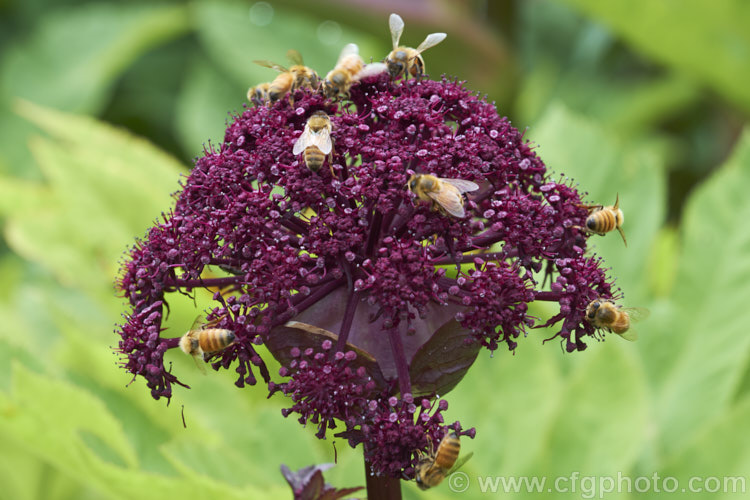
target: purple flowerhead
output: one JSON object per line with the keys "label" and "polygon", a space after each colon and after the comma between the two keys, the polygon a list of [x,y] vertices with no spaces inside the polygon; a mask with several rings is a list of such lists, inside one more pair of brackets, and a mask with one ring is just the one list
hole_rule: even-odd
{"label": "purple flowerhead", "polygon": [[[582,230],[588,213],[572,183],[550,175],[528,142],[494,107],[453,80],[393,82],[385,74],[353,85],[350,100],[333,101],[305,88],[295,93],[293,108],[287,100],[247,109],[230,123],[219,151],[206,151],[184,183],[175,207],[130,250],[119,284],[131,309],[119,331],[125,366],[135,376],[144,376],[154,398],[170,397],[179,377],[165,368],[164,354],[178,346],[180,332],[162,331],[168,295],[216,286],[213,307],[204,315],[213,328],[232,330],[237,340],[225,349],[207,354],[215,369],[232,367],[238,375],[236,386],[255,385],[258,373],[274,392],[288,396],[292,405],[283,412],[315,427],[321,439],[330,433],[347,438],[353,447],[361,443],[374,473],[412,477],[418,450],[425,451],[451,430],[473,437],[474,430],[443,422],[444,396],[461,380],[482,347],[516,349],[519,338],[538,326],[554,325],[568,351],[583,350],[595,330],[585,319],[586,305],[596,298],[611,299],[614,292],[599,259],[585,255],[587,234]],[[454,217],[417,198],[405,185],[414,173],[472,181],[480,188],[465,195],[465,217]],[[291,149],[315,111],[324,111],[332,118],[334,149],[332,166],[313,173]],[[528,304],[535,300],[556,301],[561,308],[552,318],[541,320],[528,315]],[[274,382],[256,348],[263,343],[283,367]]]}

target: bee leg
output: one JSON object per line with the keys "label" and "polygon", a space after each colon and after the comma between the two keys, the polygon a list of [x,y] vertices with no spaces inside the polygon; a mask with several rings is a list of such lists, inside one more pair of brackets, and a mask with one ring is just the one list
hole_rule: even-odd
{"label": "bee leg", "polygon": [[329,167],[332,177],[338,179],[338,178],[335,173],[333,167],[333,147],[332,149],[328,156]]}
{"label": "bee leg", "polygon": [[626,247],[627,247],[627,243],[626,238],[622,229],[620,226],[617,226],[617,229],[621,236]]}
{"label": "bee leg", "polygon": [[584,231],[590,234],[595,234],[601,236],[606,236],[606,233],[604,232],[593,231],[593,230],[586,228],[580,228]]}
{"label": "bee leg", "polygon": [[588,210],[590,212],[597,210],[601,210],[605,207],[604,206],[600,204],[595,205],[577,204],[575,206],[580,208],[584,208]]}

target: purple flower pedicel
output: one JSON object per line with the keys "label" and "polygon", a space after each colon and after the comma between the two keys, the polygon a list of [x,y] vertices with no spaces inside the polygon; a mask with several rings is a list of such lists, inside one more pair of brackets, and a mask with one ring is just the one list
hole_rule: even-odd
{"label": "purple flower pedicel", "polygon": [[[206,320],[235,334],[236,342],[211,357],[214,369],[236,367],[238,387],[256,384],[258,374],[269,385],[270,393],[281,392],[292,400],[284,415],[295,414],[301,423],[314,425],[321,439],[330,432],[346,438],[353,447],[361,443],[373,474],[412,478],[418,454],[451,430],[474,437],[474,430],[442,422],[447,403],[442,397],[461,380],[482,346],[494,351],[503,344],[512,352],[531,327],[555,325],[567,351],[584,350],[595,329],[585,318],[586,306],[594,299],[612,299],[613,290],[599,259],[584,255],[588,235],[582,230],[588,213],[571,183],[552,178],[529,144],[493,106],[452,80],[391,82],[385,74],[352,86],[350,101],[334,102],[306,89],[295,92],[293,108],[287,99],[246,110],[229,125],[219,151],[206,151],[184,183],[175,207],[129,252],[119,284],[132,309],[119,329],[126,370],[144,377],[154,398],[171,397],[173,384],[185,385],[164,366],[164,353],[178,346],[179,338],[161,330],[169,293],[189,293],[196,288],[219,287]],[[413,173],[473,181],[481,187],[467,196],[464,219],[433,210],[405,187]],[[291,148],[316,110],[329,114],[333,125],[333,167],[311,172]],[[528,304],[534,300],[557,301],[560,313],[544,321],[528,315]],[[281,364],[280,381],[274,383],[255,347],[263,343]]]}

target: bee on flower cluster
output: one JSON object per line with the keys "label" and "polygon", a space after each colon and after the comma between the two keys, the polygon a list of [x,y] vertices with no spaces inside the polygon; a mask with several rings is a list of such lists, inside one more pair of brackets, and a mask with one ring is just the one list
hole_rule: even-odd
{"label": "bee on flower cluster", "polygon": [[279,75],[273,81],[258,84],[250,88],[247,93],[248,100],[255,105],[273,104],[288,94],[290,102],[293,106],[293,95],[296,90],[304,88],[319,92],[332,99],[349,96],[349,90],[353,84],[364,78],[387,72],[392,79],[413,77],[420,78],[425,75],[425,63],[421,53],[446,39],[446,33],[431,33],[416,49],[399,45],[405,22],[398,14],[392,13],[389,19],[389,26],[393,49],[382,61],[366,64],[360,55],[358,46],[353,43],[347,44],[342,50],[334,67],[321,79],[315,70],[305,65],[301,54],[295,50],[289,50],[286,57],[294,64],[289,68],[267,60],[254,60],[256,64],[278,71]]}
{"label": "bee on flower cluster", "polygon": [[641,308],[626,308],[616,304],[610,300],[596,299],[587,305],[585,318],[596,328],[603,329],[607,331],[618,335],[626,340],[633,341],[638,340],[637,332],[630,329],[631,323],[643,319],[649,314],[648,310]]}
{"label": "bee on flower cluster", "polygon": [[295,143],[293,147],[293,154],[298,155],[304,152],[304,160],[307,167],[313,172],[317,172],[325,161],[326,155],[328,155],[329,165],[331,175],[335,177],[332,164],[333,158],[333,143],[331,137],[332,126],[330,118],[325,112],[316,110],[308,120],[302,134]]}
{"label": "bee on flower cluster", "polygon": [[619,195],[617,195],[615,204],[611,206],[595,205],[579,205],[583,208],[588,209],[590,214],[585,221],[584,231],[600,235],[604,235],[613,230],[617,229],[621,236],[626,247],[627,245],[626,237],[622,229],[624,218],[623,212],[619,207]]}
{"label": "bee on flower cluster", "polygon": [[234,333],[231,330],[211,327],[211,324],[203,325],[200,316],[193,323],[189,331],[182,336],[179,341],[179,348],[186,354],[192,356],[199,369],[205,374],[205,360],[211,355],[219,352],[225,349],[234,343],[236,338]]}
{"label": "bee on flower cluster", "polygon": [[[295,64],[288,69],[278,64],[264,60],[255,60],[257,64],[281,72],[272,82],[262,83],[250,88],[247,95],[249,101],[257,105],[274,103],[288,94],[293,105],[293,93],[298,89],[305,88],[320,92],[329,99],[347,98],[352,85],[365,78],[387,72],[392,79],[413,77],[419,78],[425,75],[425,63],[421,53],[445,40],[446,33],[431,33],[416,49],[399,45],[404,26],[403,18],[394,13],[388,18],[393,50],[380,62],[366,64],[360,55],[358,46],[353,43],[347,44],[342,50],[334,67],[321,79],[314,70],[304,65],[301,53],[291,49],[286,56]],[[480,189],[477,184],[469,180],[440,178],[429,174],[413,174],[406,187],[420,200],[430,202],[432,210],[460,218],[465,217],[463,194]],[[292,152],[295,156],[303,154],[305,165],[313,172],[317,172],[328,157],[330,173],[335,177],[333,166],[333,140],[331,136],[333,128],[330,117],[324,111],[315,111],[307,120],[303,131],[295,143]]]}
{"label": "bee on flower cluster", "polygon": [[288,50],[287,57],[294,64],[289,69],[267,60],[255,60],[256,64],[276,70],[280,73],[272,82],[260,84],[248,90],[248,100],[257,104],[265,102],[274,103],[289,93],[290,104],[293,104],[293,95],[296,90],[302,88],[317,89],[319,82],[319,77],[315,70],[305,66],[301,54],[295,50]]}
{"label": "bee on flower cluster", "polygon": [[432,447],[432,441],[430,441],[430,449],[428,453],[419,452],[419,457],[415,472],[415,481],[420,489],[425,490],[438,485],[448,476],[457,470],[473,456],[473,452],[466,455],[459,460],[460,444],[460,439],[456,432],[452,431],[445,435],[435,450]]}

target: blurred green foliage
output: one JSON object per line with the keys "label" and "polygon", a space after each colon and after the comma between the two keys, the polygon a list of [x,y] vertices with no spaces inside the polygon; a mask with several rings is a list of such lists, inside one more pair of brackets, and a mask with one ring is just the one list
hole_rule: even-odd
{"label": "blurred green foliage", "polygon": [[[170,196],[208,140],[220,143],[228,113],[241,111],[247,86],[274,78],[274,72],[251,63],[254,58],[284,62],[286,49],[298,48],[312,67],[325,74],[345,42],[357,42],[364,56],[380,60],[390,49],[386,21],[391,2],[279,1],[272,4],[228,2],[63,2],[7,0],[0,4],[0,213],[3,232],[0,263],[0,499],[185,498],[290,498],[278,465],[297,467],[334,460],[334,448],[291,419],[281,418],[282,398],[265,399],[265,388],[236,389],[231,372],[200,376],[185,356],[169,352],[168,359],[193,389],[177,389],[170,406],[152,400],[140,379],[130,384],[110,348],[119,340],[112,331],[124,306],[111,287],[120,256],[173,201]],[[537,0],[494,2],[433,0],[398,7],[407,24],[403,41],[414,46],[430,31],[447,31],[449,40],[425,54],[430,74],[455,74],[497,102],[499,110],[527,133],[554,175],[566,174],[597,202],[610,203],[618,193],[626,214],[627,249],[616,235],[592,240],[594,251],[605,258],[631,306],[649,307],[652,316],[638,325],[640,340],[632,345],[612,337],[577,355],[563,355],[555,343],[541,345],[550,332],[533,330],[514,355],[481,356],[449,399],[448,417],[477,427],[477,439],[463,443],[475,456],[464,468],[473,481],[461,498],[483,498],[476,476],[581,476],[674,476],[683,487],[691,476],[744,476],[750,482],[750,307],[750,232],[744,224],[750,217],[750,132],[743,131],[749,111],[750,11],[746,2]],[[365,483],[360,453],[337,440],[339,466],[326,473],[327,480],[341,488]],[[197,305],[177,297],[167,325],[175,333],[189,328]],[[447,484],[426,493],[404,484],[405,498],[453,498]],[[623,492],[605,498],[656,497],[660,494]],[[687,497],[736,498],[737,494],[683,494]],[[537,498],[539,493],[505,493],[506,498]],[[533,313],[548,317],[548,304],[540,304]],[[581,490],[554,496],[581,498]],[[198,295],[197,308],[211,298]]]}

